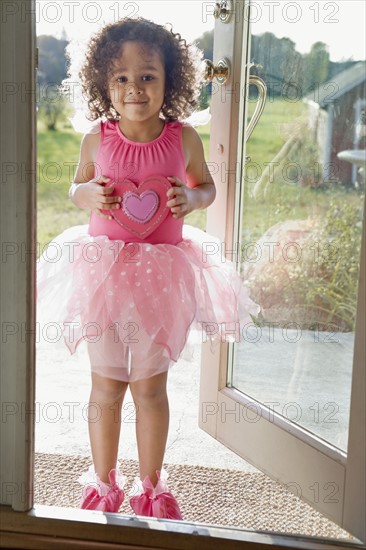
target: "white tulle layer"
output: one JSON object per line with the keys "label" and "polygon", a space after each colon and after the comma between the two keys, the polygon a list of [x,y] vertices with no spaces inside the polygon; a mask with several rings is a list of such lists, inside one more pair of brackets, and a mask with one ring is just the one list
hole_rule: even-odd
{"label": "white tulle layer", "polygon": [[[85,471],[79,476],[78,481],[81,484],[85,486],[90,486],[95,488],[101,496],[106,496],[112,485],[102,482],[95,470],[93,465],[91,465],[86,473]],[[123,489],[127,481],[127,477],[120,472],[121,467],[118,462],[116,466],[115,479],[116,483],[119,489]]]}
{"label": "white tulle layer", "polygon": [[82,340],[87,340],[92,368],[103,375],[127,381],[147,377],[168,369],[172,361],[177,361],[186,343],[189,332],[193,327],[200,331],[204,340],[221,341],[235,338],[234,328],[251,321],[251,315],[258,315],[259,307],[252,301],[233,264],[223,257],[219,241],[201,230],[185,225],[183,231],[183,239],[178,245],[138,243],[127,244],[119,240],[111,240],[104,236],[91,237],[88,233],[88,225],[70,227],[52,241],[38,262],[37,277],[37,293],[38,321],[43,325],[53,325],[58,327],[69,350],[73,354]]}

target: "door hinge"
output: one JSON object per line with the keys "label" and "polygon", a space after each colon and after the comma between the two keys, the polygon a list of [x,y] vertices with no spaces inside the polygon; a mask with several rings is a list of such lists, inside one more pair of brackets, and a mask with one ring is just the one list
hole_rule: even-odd
{"label": "door hinge", "polygon": [[216,19],[220,19],[223,23],[227,23],[234,12],[233,9],[233,4],[232,0],[221,0],[220,2],[216,2],[214,12],[213,14]]}

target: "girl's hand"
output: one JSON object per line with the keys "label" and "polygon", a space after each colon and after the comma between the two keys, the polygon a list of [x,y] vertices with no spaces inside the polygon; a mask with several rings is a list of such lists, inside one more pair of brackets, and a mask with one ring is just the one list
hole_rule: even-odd
{"label": "girl's hand", "polygon": [[70,197],[76,206],[82,209],[88,209],[95,213],[98,216],[105,219],[112,219],[111,215],[104,214],[101,210],[119,209],[122,198],[119,196],[108,196],[113,192],[114,186],[106,187],[102,184],[109,182],[111,179],[103,176],[98,176],[85,183],[74,183],[70,190]]}
{"label": "girl's hand", "polygon": [[195,191],[187,187],[179,178],[175,177],[168,177],[167,179],[173,184],[172,188],[168,190],[167,195],[168,199],[167,206],[171,211],[173,215],[173,218],[177,219],[181,218],[185,216],[197,208],[195,198]]}

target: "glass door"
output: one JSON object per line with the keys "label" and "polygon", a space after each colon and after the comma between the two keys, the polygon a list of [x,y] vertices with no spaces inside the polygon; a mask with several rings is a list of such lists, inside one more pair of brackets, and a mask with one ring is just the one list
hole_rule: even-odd
{"label": "glass door", "polygon": [[[242,274],[261,310],[258,324],[242,328],[242,341],[235,346],[229,384],[264,404],[287,420],[303,428],[342,451],[347,451],[348,429],[361,239],[365,177],[352,162],[340,159],[346,150],[365,150],[365,62],[362,56],[362,39],[356,36],[347,46],[347,51],[339,49],[339,36],[349,32],[346,3],[330,3],[326,6],[308,3],[278,6],[277,15],[255,18],[258,2],[252,14],[250,59],[254,65],[250,71],[259,75],[267,84],[267,100],[263,114],[246,147],[247,162],[243,173],[240,242]],[[310,31],[306,45],[297,42],[301,21]],[[365,5],[354,1],[352,18],[363,20]],[[249,86],[248,103],[249,117],[257,98]]]}
{"label": "glass door", "polygon": [[[220,353],[213,357],[209,350],[204,351],[202,379],[211,389],[202,390],[201,427],[260,469],[279,481],[340,525],[344,525],[346,482],[350,475],[349,458],[356,448],[350,449],[349,427],[357,424],[361,432],[362,416],[350,418],[352,384],[362,383],[362,373],[356,368],[355,347],[357,310],[362,307],[358,297],[361,239],[364,226],[366,77],[365,72],[363,24],[366,6],[359,2],[321,3],[239,2],[236,6],[236,20],[240,12],[248,25],[244,26],[240,79],[227,84],[239,102],[239,120],[249,122],[258,101],[258,90],[249,84],[249,75],[258,75],[267,85],[267,98],[263,113],[250,138],[243,122],[238,126],[235,178],[226,188],[227,200],[226,223],[220,235],[224,239],[227,258],[236,260],[244,283],[262,310],[253,322],[240,327],[240,335],[234,345],[222,344]],[[208,368],[217,361],[216,377],[209,379]],[[207,400],[215,403],[208,415]],[[364,410],[364,395],[357,410]],[[214,109],[211,133],[215,134]]]}

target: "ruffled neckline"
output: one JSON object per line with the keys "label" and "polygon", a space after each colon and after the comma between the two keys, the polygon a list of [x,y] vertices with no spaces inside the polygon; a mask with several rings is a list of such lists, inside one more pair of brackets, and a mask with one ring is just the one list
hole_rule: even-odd
{"label": "ruffled neckline", "polygon": [[162,140],[165,136],[167,132],[168,128],[171,123],[164,121],[164,125],[162,130],[160,134],[155,139],[145,142],[140,142],[131,140],[124,135],[121,130],[119,126],[118,121],[109,121],[114,127],[119,137],[125,142],[132,145],[139,147],[150,146]]}

